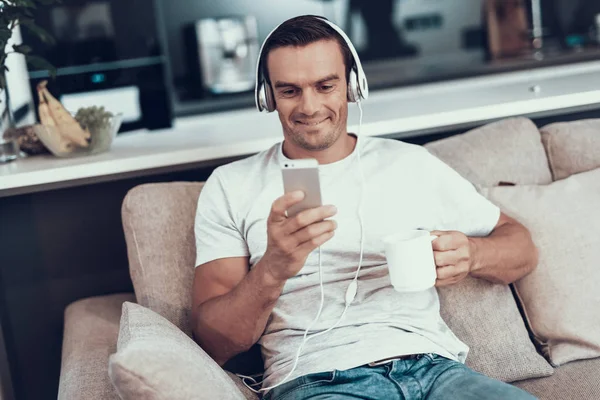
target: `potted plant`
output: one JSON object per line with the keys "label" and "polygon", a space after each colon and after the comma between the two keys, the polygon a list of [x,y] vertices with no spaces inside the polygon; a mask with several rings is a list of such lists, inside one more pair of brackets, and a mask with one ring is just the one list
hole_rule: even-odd
{"label": "potted plant", "polygon": [[18,43],[8,47],[7,46],[16,28],[26,29],[45,43],[54,44],[54,39],[50,34],[35,24],[34,13],[41,8],[60,3],[62,0],[0,0],[0,103],[0,137],[0,143],[3,137],[9,137],[14,135],[7,135],[7,129],[15,128],[10,105],[10,98],[7,87],[6,73],[10,71],[6,65],[7,57],[14,53],[24,54],[28,64],[35,68],[48,70],[52,78],[56,73],[55,68],[42,57],[32,54],[31,47],[23,43]]}

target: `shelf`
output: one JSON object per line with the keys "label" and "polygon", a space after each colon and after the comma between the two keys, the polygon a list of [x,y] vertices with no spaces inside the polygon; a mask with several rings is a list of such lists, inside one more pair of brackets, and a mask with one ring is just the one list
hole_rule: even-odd
{"label": "shelf", "polygon": [[[536,59],[532,57],[517,57],[494,61],[486,61],[484,51],[474,51],[466,52],[456,55],[442,55],[431,58],[412,58],[396,59],[365,64],[364,68],[372,91],[406,87],[462,79],[466,79],[497,74],[503,74],[527,70],[582,63],[600,60],[600,47],[583,49],[579,51],[562,52],[540,59]],[[173,104],[175,116],[179,117],[254,107],[254,91],[242,93],[218,96],[214,95],[204,99],[196,99],[182,100],[176,97]]]}

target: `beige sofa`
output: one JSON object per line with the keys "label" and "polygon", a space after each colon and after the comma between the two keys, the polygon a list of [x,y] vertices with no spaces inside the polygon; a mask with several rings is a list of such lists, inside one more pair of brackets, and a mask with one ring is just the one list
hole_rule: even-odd
{"label": "beige sofa", "polygon": [[[600,327],[600,317],[586,318],[586,329],[578,329],[579,319],[574,317],[569,307],[578,305],[567,300],[582,295],[584,301],[598,301],[598,295],[578,290],[570,279],[554,279],[565,267],[547,267],[566,237],[537,239],[554,230],[545,228],[544,223],[562,218],[532,218],[540,207],[534,199],[556,200],[555,208],[568,215],[570,209],[561,209],[562,182],[587,173],[587,186],[576,182],[566,186],[569,194],[592,187],[590,198],[577,197],[575,219],[587,212],[578,206],[588,204],[600,189],[600,180],[588,175],[597,170],[600,178],[600,119],[550,125],[539,130],[525,117],[497,122],[460,135],[430,143],[426,147],[476,185],[479,190],[525,224],[532,224],[535,242],[540,250],[540,265],[532,275],[510,286],[469,279],[456,286],[439,290],[442,316],[451,328],[471,349],[467,362],[473,369],[523,388],[541,399],[600,399],[600,349],[594,343],[596,326]],[[123,204],[122,215],[135,294],[118,294],[80,300],[66,308],[59,399],[203,399],[256,398],[254,394],[244,389],[237,377],[217,366],[189,337],[190,294],[194,264],[194,244],[193,223],[197,199],[202,183],[165,183],[139,186],[128,193]],[[260,361],[255,352],[235,359],[227,368],[248,373],[260,368]],[[574,221],[565,234],[600,248],[600,234],[586,231]],[[574,249],[569,262],[569,276],[579,276],[579,264],[589,262],[580,249]],[[600,279],[588,276],[594,285],[600,284]],[[553,326],[564,327],[562,331],[552,332]],[[546,303],[545,308],[536,303],[539,298]],[[588,212],[590,221],[600,217]],[[561,282],[570,282],[566,290]],[[535,205],[528,209],[519,204]]]}

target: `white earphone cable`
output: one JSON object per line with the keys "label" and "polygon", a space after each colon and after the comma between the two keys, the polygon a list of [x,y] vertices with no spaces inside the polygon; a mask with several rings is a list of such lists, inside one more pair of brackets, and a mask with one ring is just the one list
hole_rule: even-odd
{"label": "white earphone cable", "polygon": [[[292,368],[286,376],[280,382],[275,385],[257,390],[250,386],[258,386],[261,382],[257,382],[253,377],[237,374],[237,376],[241,377],[246,387],[255,393],[259,394],[277,387],[286,382],[296,369],[304,345],[311,339],[322,335],[336,328],[343,319],[350,305],[354,301],[358,288],[358,278],[360,270],[362,266],[364,246],[363,204],[364,200],[365,183],[360,152],[359,140],[362,124],[363,112],[360,101],[357,101],[359,112],[359,124],[357,132],[357,139],[356,150],[360,174],[361,192],[359,200],[358,215],[359,219],[361,236],[360,241],[360,253],[358,266],[353,279],[348,286],[345,295],[345,306],[343,311],[336,323],[328,329],[315,333],[310,336],[308,334],[313,326],[320,318],[324,305],[324,291],[322,265],[321,259],[322,253],[321,246],[319,246],[318,251],[319,277],[321,296],[318,312],[315,318],[304,332],[303,339],[297,351]],[[249,379],[254,382],[248,385],[245,379]]]}

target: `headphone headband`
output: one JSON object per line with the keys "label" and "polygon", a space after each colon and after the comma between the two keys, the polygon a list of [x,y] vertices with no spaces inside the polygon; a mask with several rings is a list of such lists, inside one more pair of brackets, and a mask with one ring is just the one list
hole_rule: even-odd
{"label": "headphone headband", "polygon": [[[353,63],[350,67],[350,75],[348,81],[348,100],[354,102],[358,102],[362,99],[368,99],[368,85],[364,71],[356,50],[348,37],[342,29],[335,24],[323,17],[317,16],[311,16],[326,23],[340,35],[350,50],[353,59]],[[270,85],[265,79],[261,63],[264,47],[274,32],[282,25],[288,21],[286,21],[274,28],[266,37],[259,50],[256,71],[255,98],[256,106],[259,111],[265,110],[270,113],[275,110],[275,103]]]}

